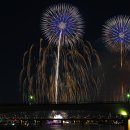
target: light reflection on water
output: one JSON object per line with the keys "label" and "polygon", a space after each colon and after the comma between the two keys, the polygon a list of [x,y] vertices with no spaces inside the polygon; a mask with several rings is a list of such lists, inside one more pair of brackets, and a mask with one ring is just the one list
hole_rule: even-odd
{"label": "light reflection on water", "polygon": [[19,128],[5,129],[3,130],[126,130],[124,126],[112,126],[106,125],[108,126],[93,126],[89,127],[89,126],[84,127],[78,126],[54,126],[48,127],[50,126],[39,128],[33,128],[35,127],[29,128],[31,127],[27,128]]}
{"label": "light reflection on water", "polygon": [[123,126],[113,126],[109,125],[111,126],[90,126],[92,127],[88,126],[87,127],[75,126],[70,126],[66,127],[68,126],[64,127],[62,126],[48,127],[41,129],[37,129],[40,130],[125,130],[125,127]]}

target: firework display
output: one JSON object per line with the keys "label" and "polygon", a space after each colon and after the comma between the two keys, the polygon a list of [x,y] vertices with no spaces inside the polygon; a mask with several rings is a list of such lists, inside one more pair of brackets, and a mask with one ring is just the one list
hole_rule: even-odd
{"label": "firework display", "polygon": [[[91,47],[90,43],[86,42],[85,44],[82,40],[79,47],[71,49],[72,48],[62,48],[59,62],[60,63],[59,70],[58,90],[58,94],[57,103],[82,103],[94,101],[98,99],[99,91],[101,87],[102,79],[102,75],[101,73],[102,69],[99,57],[96,51]],[[21,91],[24,104],[25,103],[27,103],[31,101],[33,103],[39,104],[44,103],[55,103],[55,74],[56,72],[55,61],[57,57],[56,53],[58,49],[54,46],[49,45],[46,47],[43,46],[44,44],[42,40],[40,42],[40,47],[38,51],[36,51],[36,50],[33,44],[28,51],[24,53],[23,62],[23,67],[20,76]],[[40,55],[36,56],[34,52],[38,53]]]}
{"label": "firework display", "polygon": [[84,103],[97,100],[98,99],[99,91],[101,87],[103,77],[102,72],[102,68],[100,60],[98,55],[96,51],[92,47],[89,42],[85,42],[82,40],[83,28],[84,27],[82,18],[80,16],[77,8],[73,6],[64,4],[56,4],[58,5],[51,6],[47,9],[45,13],[43,13],[41,21],[41,26],[42,34],[47,38],[48,42],[47,46],[44,46],[45,44],[41,38],[40,43],[40,47],[37,51],[33,44],[28,51],[24,53],[23,62],[23,66],[22,70],[20,74],[20,83],[21,87],[22,99],[24,103],[39,103],[37,104],[46,103]]}
{"label": "firework display", "polygon": [[61,45],[69,45],[71,46],[78,41],[81,36],[82,29],[83,25],[82,24],[82,20],[78,12],[77,8],[69,5],[63,4],[60,4],[53,6],[48,9],[43,15],[41,23],[41,29],[46,37],[49,41],[51,43],[56,43],[57,47],[57,51],[56,66],[55,83],[55,101],[57,105],[58,90],[59,70],[59,65],[60,67],[59,61]]}
{"label": "firework display", "polygon": [[77,8],[73,6],[65,4],[58,4],[56,5],[50,6],[45,13],[43,13],[41,21],[41,28],[43,36],[44,36],[48,39],[49,43],[58,44],[60,32],[61,34],[62,32],[61,37],[61,45],[65,45],[66,44],[71,46],[77,43],[82,37],[83,30],[84,24],[83,26],[83,21],[79,13]]}
{"label": "firework display", "polygon": [[[112,18],[107,21],[106,22],[103,29],[103,39],[105,42],[107,47],[111,50],[115,52],[121,53],[120,54],[120,67],[121,67],[120,69],[123,73],[124,69],[124,66],[126,69],[126,61],[124,60],[124,56],[127,50],[128,51],[130,48],[130,17],[121,15],[117,16],[116,16]],[[120,85],[119,85],[117,90],[115,90],[117,91],[112,93],[114,93],[114,101],[124,101],[125,99],[125,95],[127,94],[125,94],[127,89],[125,84],[124,81],[123,77],[121,75]],[[117,96],[115,96],[116,95],[117,93]]]}
{"label": "firework display", "polygon": [[117,16],[112,18],[107,21],[106,22],[104,26],[103,33],[103,39],[105,42],[107,47],[111,49],[111,50],[118,51],[120,52],[121,58],[121,68],[122,66],[122,61],[123,63],[122,55],[123,51],[130,49],[130,19],[129,17],[120,15],[121,16]]}

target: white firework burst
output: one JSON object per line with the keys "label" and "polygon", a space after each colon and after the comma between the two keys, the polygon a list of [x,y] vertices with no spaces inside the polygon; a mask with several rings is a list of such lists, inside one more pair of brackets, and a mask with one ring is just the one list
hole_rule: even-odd
{"label": "white firework burst", "polygon": [[76,43],[82,38],[83,28],[84,28],[83,21],[79,13],[77,8],[73,6],[64,4],[57,4],[59,5],[50,6],[49,9],[47,9],[45,13],[43,13],[41,21],[41,25],[42,35],[46,35],[45,36],[49,41],[51,43],[58,44],[59,36],[62,31],[61,40],[61,45],[72,45]]}
{"label": "white firework burst", "polygon": [[111,49],[109,50],[120,51],[120,47],[122,44],[122,49],[125,50],[126,50],[130,49],[130,18],[128,16],[118,15],[120,16],[116,16],[112,18],[107,21],[106,22],[103,29],[103,39],[105,42],[107,47]]}
{"label": "white firework burst", "polygon": [[107,21],[104,27],[103,33],[103,37],[106,44],[108,48],[113,51],[113,50],[119,52],[120,50],[120,56],[121,54],[120,61],[121,67],[122,69],[123,61],[123,51],[128,50],[130,49],[130,18],[127,16],[123,16],[122,15],[114,17]]}

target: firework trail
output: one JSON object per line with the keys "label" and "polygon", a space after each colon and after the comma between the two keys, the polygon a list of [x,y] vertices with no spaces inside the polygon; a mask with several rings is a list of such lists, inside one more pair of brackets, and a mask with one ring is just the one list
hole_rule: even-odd
{"label": "firework trail", "polygon": [[130,49],[130,18],[126,16],[124,16],[120,15],[122,16],[117,16],[112,18],[107,21],[106,22],[104,26],[103,33],[103,38],[108,48],[109,48],[115,51],[120,51],[121,59],[120,57],[121,61],[120,64],[122,69],[123,61],[123,51],[128,50]]}
{"label": "firework trail", "polygon": [[[99,57],[95,50],[91,47],[90,43],[82,41],[80,44],[73,48],[64,46],[61,50],[61,54],[59,56],[59,65],[60,63],[59,70],[58,91],[57,96],[58,94],[58,103],[84,103],[93,101],[97,101],[102,82],[102,69]],[[30,94],[35,99],[31,102],[38,104],[45,103],[55,103],[56,94],[55,91],[55,70],[56,72],[55,62],[57,59],[57,47],[55,46],[51,46],[51,44],[46,45],[45,47],[42,40],[40,40],[40,45],[39,49],[35,47],[32,45],[28,51],[24,53],[23,62],[23,67],[21,71],[20,76],[21,91],[24,103],[28,103],[30,99],[29,100]]]}
{"label": "firework trail", "polygon": [[76,43],[81,37],[83,35],[81,34],[82,32],[83,25],[81,17],[78,12],[77,8],[69,5],[63,4],[58,4],[60,5],[51,6],[43,15],[41,23],[41,29],[43,32],[43,33],[49,41],[50,43],[54,43],[58,44],[56,64],[56,68],[55,83],[55,91],[56,95],[55,100],[57,105],[58,88],[58,84],[59,70],[59,61],[60,51],[61,43],[65,45],[68,44],[70,44],[72,47],[72,44]]}
{"label": "firework trail", "polygon": [[58,92],[57,88],[58,90],[57,85],[59,72],[59,58],[60,48],[60,44],[62,32],[61,30],[59,38],[58,51],[57,61],[56,72],[55,80],[56,92],[56,97],[55,101],[56,99],[56,105],[57,103],[57,98]]}

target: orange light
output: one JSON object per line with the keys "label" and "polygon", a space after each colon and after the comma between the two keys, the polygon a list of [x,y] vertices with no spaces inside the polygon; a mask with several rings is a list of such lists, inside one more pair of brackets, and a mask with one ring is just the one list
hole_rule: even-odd
{"label": "orange light", "polygon": [[130,119],[128,119],[128,130],[130,130]]}

